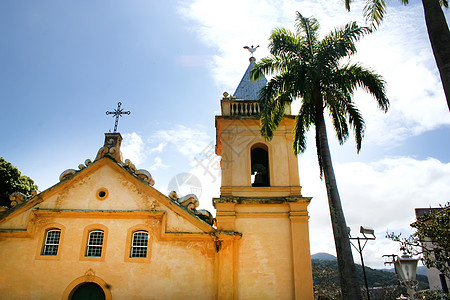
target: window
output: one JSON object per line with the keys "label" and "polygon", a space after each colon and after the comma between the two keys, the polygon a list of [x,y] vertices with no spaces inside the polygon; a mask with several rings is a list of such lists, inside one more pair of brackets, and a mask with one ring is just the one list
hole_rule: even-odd
{"label": "window", "polygon": [[140,263],[147,263],[151,261],[152,243],[152,237],[149,233],[151,229],[148,225],[142,224],[138,224],[134,226],[127,229],[127,235],[125,243],[124,260],[125,262]]}
{"label": "window", "polygon": [[88,244],[87,245],[86,252],[86,256],[91,257],[101,257],[103,244],[104,234],[105,233],[101,230],[94,230],[89,232]]}
{"label": "window", "polygon": [[42,251],[42,255],[51,256],[56,256],[58,252],[59,243],[61,234],[61,230],[59,229],[51,229],[47,231],[44,246]]}
{"label": "window", "polygon": [[137,231],[133,233],[131,250],[130,257],[135,258],[146,258],[147,256],[148,240],[148,232],[146,231]]}

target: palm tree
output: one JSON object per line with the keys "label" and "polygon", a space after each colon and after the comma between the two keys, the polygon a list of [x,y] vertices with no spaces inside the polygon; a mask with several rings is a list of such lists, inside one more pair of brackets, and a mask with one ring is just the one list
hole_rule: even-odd
{"label": "palm tree", "polygon": [[353,22],[333,31],[319,41],[318,37],[319,23],[315,18],[305,18],[297,11],[296,20],[296,33],[284,28],[274,29],[270,37],[269,49],[271,54],[256,65],[251,78],[256,79],[264,74],[275,75],[260,92],[261,118],[261,134],[268,139],[272,137],[284,114],[285,103],[301,98],[302,104],[296,119],[293,147],[296,154],[306,150],[306,134],[311,126],[315,125],[317,152],[321,178],[324,175],[336,248],[343,299],[362,299],[354,264],[346,225],[332,164],[325,125],[324,112],[329,112],[338,139],[341,144],[349,137],[349,126],[353,129],[358,153],[360,149],[365,126],[363,118],[352,100],[354,90],[360,86],[374,96],[380,109],[386,112],[390,104],[385,93],[385,82],[380,76],[358,64],[341,64],[342,59],[350,56],[356,52],[355,42],[366,33],[370,32],[369,28],[358,26]]}
{"label": "palm tree", "polygon": [[[449,110],[450,110],[450,33],[442,7],[449,8],[448,0],[422,0],[428,34],[435,59],[440,75]],[[378,27],[382,21],[386,11],[386,0],[366,0],[365,6],[363,11],[367,22],[374,28]],[[345,0],[345,5],[347,10],[350,11],[350,3],[354,0]],[[409,0],[400,0],[405,5],[409,4]]]}

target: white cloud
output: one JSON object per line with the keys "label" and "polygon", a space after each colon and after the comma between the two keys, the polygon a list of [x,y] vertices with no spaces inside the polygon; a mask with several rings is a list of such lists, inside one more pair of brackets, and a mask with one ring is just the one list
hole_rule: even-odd
{"label": "white cloud", "polygon": [[156,158],[155,156],[153,163],[150,168],[152,170],[162,169],[166,169],[170,166],[165,165],[162,161],[162,158],[158,156]]}
{"label": "white cloud", "polygon": [[164,130],[160,130],[156,132],[153,136],[153,138],[171,147],[180,153],[193,159],[195,155],[202,152],[205,148],[211,141],[211,139],[206,132],[198,128],[190,128],[183,125],[179,125],[174,129]]}
{"label": "white cloud", "polygon": [[124,159],[129,159],[136,165],[141,163],[146,160],[147,155],[145,149],[146,148],[141,136],[134,132],[132,133],[128,133],[124,134],[123,143],[121,149]]}
{"label": "white cloud", "polygon": [[[415,216],[414,209],[421,207],[435,207],[446,202],[445,195],[450,194],[450,163],[445,164],[435,159],[418,160],[407,157],[401,157],[381,160],[369,163],[352,162],[348,163],[335,163],[334,167],[341,199],[348,226],[352,228],[352,235],[357,237],[360,225],[372,227],[376,232],[377,240],[368,242],[365,252],[365,259],[369,266],[382,267],[383,260],[381,256],[384,254],[399,253],[398,245],[384,238],[387,231],[407,234],[411,233],[410,223],[414,222]],[[312,253],[327,251],[334,253],[333,240],[327,198],[324,183],[319,180],[318,167],[315,161],[301,158],[299,166],[301,173],[302,192],[304,196],[314,196],[309,208],[310,216],[310,227],[311,249]],[[354,260],[359,261],[358,256]]]}
{"label": "white cloud", "polygon": [[152,153],[161,153],[166,145],[166,143],[159,143],[158,146],[154,147],[149,150],[149,154]]}

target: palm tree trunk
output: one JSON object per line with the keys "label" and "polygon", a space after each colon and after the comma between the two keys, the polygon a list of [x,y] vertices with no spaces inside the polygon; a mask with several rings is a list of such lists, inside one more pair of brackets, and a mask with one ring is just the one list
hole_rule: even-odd
{"label": "palm tree trunk", "polygon": [[428,33],[433,52],[440,75],[449,110],[450,110],[450,32],[442,9],[438,0],[422,0],[425,15],[425,19]]}
{"label": "palm tree trunk", "polygon": [[339,195],[335,176],[332,164],[331,156],[328,144],[326,129],[323,113],[316,114],[316,138],[318,138],[318,152],[323,170],[327,192],[332,226],[334,237],[338,263],[340,283],[342,294],[342,299],[361,299],[361,291],[352,254],[346,223]]}

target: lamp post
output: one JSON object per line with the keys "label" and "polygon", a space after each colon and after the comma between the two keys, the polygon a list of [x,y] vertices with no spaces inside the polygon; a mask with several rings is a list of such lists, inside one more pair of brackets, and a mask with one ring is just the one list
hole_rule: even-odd
{"label": "lamp post", "polygon": [[394,263],[395,270],[404,286],[407,288],[407,292],[409,296],[409,299],[414,299],[414,295],[415,289],[417,285],[416,277],[417,269],[417,264],[419,259],[415,259],[410,256],[403,254],[401,257],[397,256]]}
{"label": "lamp post", "polygon": [[[350,229],[348,226],[348,233],[350,241],[353,247],[357,250],[360,255],[364,279],[367,295],[368,300],[370,300],[370,292],[368,286],[363,257],[362,252],[368,240],[375,240],[376,238],[374,234],[374,230],[372,228],[360,226],[360,233],[362,233],[363,237],[356,237],[354,238],[350,236]],[[351,241],[353,240],[357,240],[358,242],[358,247],[356,247]],[[361,240],[364,240],[364,243],[361,247]]]}

